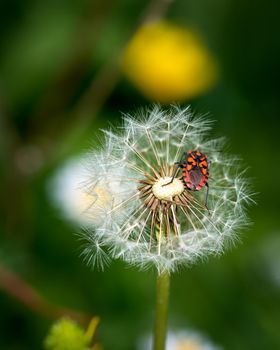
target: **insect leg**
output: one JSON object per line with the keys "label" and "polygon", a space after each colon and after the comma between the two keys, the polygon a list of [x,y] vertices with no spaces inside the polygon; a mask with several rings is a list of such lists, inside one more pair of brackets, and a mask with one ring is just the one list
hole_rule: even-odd
{"label": "insect leg", "polygon": [[206,193],[205,202],[205,206],[209,214],[208,201],[209,187],[208,183],[206,182],[205,186],[206,188]]}
{"label": "insect leg", "polygon": [[173,181],[178,172],[179,168],[182,166],[183,162],[183,161],[186,157],[186,153],[187,154],[185,151],[182,155],[182,156],[179,162],[177,162],[173,163],[177,165],[176,166],[174,169],[171,181],[163,185],[164,186],[171,184]]}
{"label": "insect leg", "polygon": [[175,177],[176,176],[181,165],[181,162],[176,162],[175,165],[176,163],[176,167],[174,169],[171,181],[167,183],[162,185],[163,186],[164,186],[168,185],[172,183]]}

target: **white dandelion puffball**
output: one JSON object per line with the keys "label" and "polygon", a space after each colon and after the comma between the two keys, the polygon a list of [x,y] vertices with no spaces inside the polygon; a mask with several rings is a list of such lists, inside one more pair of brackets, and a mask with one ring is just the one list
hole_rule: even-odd
{"label": "white dandelion puffball", "polygon": [[166,350],[221,350],[221,348],[214,345],[207,339],[202,335],[196,332],[192,331],[188,331],[182,330],[184,331],[170,332],[168,334],[167,339]]}
{"label": "white dandelion puffball", "polygon": [[[202,334],[196,331],[190,330],[178,330],[176,331],[172,331],[168,332],[166,342],[166,350],[223,350],[220,348],[213,344]],[[149,339],[144,339],[140,342],[139,346],[139,350],[152,349],[152,337],[147,338]]]}
{"label": "white dandelion puffball", "polygon": [[[61,167],[57,171],[50,181],[49,181],[47,190],[52,200],[62,213],[63,216],[70,221],[76,224],[88,227],[94,224],[102,224],[102,214],[105,209],[110,210],[112,202],[114,190],[120,191],[121,189],[117,187],[119,184],[111,180],[108,186],[108,180],[105,176],[101,181],[98,181],[99,187],[93,181],[94,171],[91,171],[90,177],[85,169],[85,165],[92,161],[92,156],[90,159],[86,156],[80,156],[69,160]],[[89,182],[91,185],[85,185]],[[99,155],[99,160],[101,156]]]}
{"label": "white dandelion puffball", "polygon": [[[171,272],[181,265],[190,265],[200,258],[204,258],[212,254],[220,254],[228,242],[233,242],[237,230],[248,223],[243,205],[251,201],[248,181],[244,177],[244,169],[238,170],[241,161],[224,153],[224,139],[206,139],[207,133],[211,128],[211,122],[201,117],[193,116],[189,108],[181,109],[175,106],[166,111],[157,105],[151,109],[141,111],[136,119],[129,115],[124,115],[122,127],[115,131],[104,130],[105,141],[100,151],[93,151],[88,154],[85,164],[86,176],[83,182],[85,194],[95,197],[99,204],[97,213],[99,220],[92,220],[92,229],[84,233],[88,244],[84,252],[86,258],[91,262],[99,259],[98,254],[104,255],[103,248],[111,258],[120,258],[143,269],[153,265],[159,272]],[[188,164],[186,156],[191,152],[204,156],[204,170],[199,166],[198,161],[192,159],[193,164]],[[94,205],[87,214],[96,216]],[[209,196],[206,204],[207,184],[209,188]],[[176,165],[181,159],[181,169]],[[194,169],[193,173],[187,170]]]}

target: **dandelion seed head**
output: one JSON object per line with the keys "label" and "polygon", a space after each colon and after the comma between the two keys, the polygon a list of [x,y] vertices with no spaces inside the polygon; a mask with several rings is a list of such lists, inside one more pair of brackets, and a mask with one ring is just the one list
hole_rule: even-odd
{"label": "dandelion seed head", "polygon": [[[82,185],[86,194],[96,199],[86,213],[92,217],[90,245],[97,244],[98,249],[105,246],[111,258],[122,259],[135,266],[145,269],[153,266],[159,271],[175,271],[179,266],[192,264],[199,259],[204,259],[210,255],[219,255],[229,243],[234,241],[237,231],[248,223],[244,206],[252,201],[249,183],[245,178],[243,169],[238,170],[239,160],[226,154],[222,151],[225,144],[224,138],[207,139],[207,134],[213,123],[201,116],[193,116],[189,108],[180,109],[177,105],[165,110],[156,105],[152,109],[139,111],[137,118],[124,114],[123,123],[117,130],[104,131],[105,141],[102,150],[90,152],[85,163],[86,175]],[[181,171],[176,171],[176,164],[181,158],[183,153],[191,150],[205,152],[209,161],[209,186],[208,209],[205,205],[206,187],[202,188],[198,191],[191,191],[186,185]],[[87,248],[84,254],[94,261],[92,250]]]}
{"label": "dandelion seed head", "polygon": [[152,187],[152,191],[154,195],[154,196],[160,200],[169,200],[173,198],[173,197],[181,194],[184,190],[184,184],[182,180],[175,178],[174,179],[172,183],[170,183],[172,179],[172,177],[162,177],[155,181],[155,182]]}

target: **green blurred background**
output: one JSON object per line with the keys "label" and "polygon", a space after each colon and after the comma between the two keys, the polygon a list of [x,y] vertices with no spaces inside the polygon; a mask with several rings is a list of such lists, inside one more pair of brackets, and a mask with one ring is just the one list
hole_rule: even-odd
{"label": "green blurred background", "polygon": [[[191,104],[194,111],[209,113],[216,121],[214,134],[228,136],[232,153],[240,154],[248,166],[248,175],[252,178],[258,204],[248,210],[254,225],[240,234],[243,242],[220,258],[213,258],[190,269],[185,269],[172,277],[169,326],[173,329],[195,329],[205,334],[215,343],[228,350],[261,350],[280,349],[280,286],[279,157],[279,86],[280,77],[279,2],[268,1],[214,0],[141,1],[119,0],[48,0],[2,0],[0,6],[1,47],[0,68],[0,176],[1,212],[0,231],[0,348],[8,350],[25,349],[43,349],[43,341],[51,324],[62,308],[100,316],[101,322],[97,332],[97,340],[107,349],[125,350],[136,349],[139,339],[152,330],[155,292],[155,276],[153,272],[139,272],[120,262],[114,262],[102,273],[87,267],[80,257],[81,243],[76,234],[80,229],[65,219],[49,199],[47,183],[64,161],[96,145],[99,129],[120,122],[120,111],[127,112],[152,103],[121,72],[119,61],[122,50],[142,21],[150,15],[167,19],[176,25],[194,28],[215,57],[219,67],[219,77],[215,85],[206,92],[181,102]],[[35,290],[45,299],[33,302],[26,306],[18,299],[26,297]],[[46,311],[45,302],[56,306],[54,312]]]}

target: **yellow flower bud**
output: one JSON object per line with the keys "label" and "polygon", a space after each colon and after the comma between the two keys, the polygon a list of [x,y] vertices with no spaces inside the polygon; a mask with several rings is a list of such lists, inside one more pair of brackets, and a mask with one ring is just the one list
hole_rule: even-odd
{"label": "yellow flower bud", "polygon": [[61,319],[52,326],[49,333],[46,338],[45,343],[45,348],[48,350],[87,350],[89,347],[90,339],[85,335],[85,331],[77,324],[73,321],[69,319]]}

